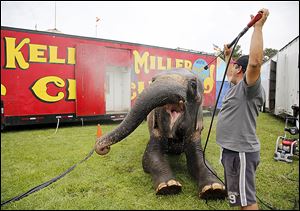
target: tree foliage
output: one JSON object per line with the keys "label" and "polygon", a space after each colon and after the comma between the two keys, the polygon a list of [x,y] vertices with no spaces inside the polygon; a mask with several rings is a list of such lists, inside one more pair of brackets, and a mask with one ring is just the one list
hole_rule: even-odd
{"label": "tree foliage", "polygon": [[[239,57],[243,55],[242,53],[241,46],[240,45],[236,45],[236,46],[233,52],[232,58],[233,60],[237,60]],[[221,59],[225,60],[223,53],[220,57]]]}
{"label": "tree foliage", "polygon": [[[265,48],[263,54],[264,58],[263,56],[263,62],[265,62],[278,53],[278,50],[271,48]],[[238,44],[234,50],[232,57],[233,60],[237,60],[240,56],[245,55],[242,52],[240,44],[239,46]],[[224,55],[222,54],[221,53],[220,58],[224,60]]]}
{"label": "tree foliage", "polygon": [[271,48],[265,48],[263,54],[264,55],[263,62],[265,62],[275,55],[277,54],[278,50]]}

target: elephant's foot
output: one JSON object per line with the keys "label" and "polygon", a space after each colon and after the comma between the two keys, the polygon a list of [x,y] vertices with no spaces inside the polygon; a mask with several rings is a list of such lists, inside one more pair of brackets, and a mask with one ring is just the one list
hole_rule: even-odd
{"label": "elephant's foot", "polygon": [[159,195],[163,195],[176,194],[180,192],[181,192],[182,186],[179,182],[172,179],[167,182],[164,182],[160,183],[156,189],[156,194]]}
{"label": "elephant's foot", "polygon": [[225,186],[219,183],[212,183],[214,184],[204,186],[199,194],[199,197],[202,199],[210,200],[218,199],[222,199],[223,201],[227,195],[225,188]]}

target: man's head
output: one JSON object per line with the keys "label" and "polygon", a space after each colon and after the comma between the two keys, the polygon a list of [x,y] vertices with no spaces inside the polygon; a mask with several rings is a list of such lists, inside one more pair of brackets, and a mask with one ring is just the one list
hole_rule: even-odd
{"label": "man's head", "polygon": [[233,63],[241,67],[242,72],[245,73],[247,68],[249,57],[249,55],[243,55],[245,56],[241,56],[236,62]]}
{"label": "man's head", "polygon": [[231,83],[236,84],[241,80],[243,79],[243,75],[246,71],[248,63],[249,57],[249,55],[246,55],[242,56],[234,62],[233,63],[231,70],[231,74],[230,81]]}

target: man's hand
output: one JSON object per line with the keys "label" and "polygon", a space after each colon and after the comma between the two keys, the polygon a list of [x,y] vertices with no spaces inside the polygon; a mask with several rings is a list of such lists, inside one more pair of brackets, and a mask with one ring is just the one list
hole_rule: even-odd
{"label": "man's hand", "polygon": [[226,43],[224,46],[224,50],[223,50],[225,58],[225,61],[228,62],[229,58],[230,55],[232,50],[228,48],[228,46]]}
{"label": "man's hand", "polygon": [[[268,9],[262,8],[264,9],[259,10],[259,14],[260,13],[262,14],[262,18],[256,22],[253,26],[254,27],[263,27],[264,24],[269,14],[269,13]],[[254,17],[253,15],[250,15],[251,19],[251,21]]]}

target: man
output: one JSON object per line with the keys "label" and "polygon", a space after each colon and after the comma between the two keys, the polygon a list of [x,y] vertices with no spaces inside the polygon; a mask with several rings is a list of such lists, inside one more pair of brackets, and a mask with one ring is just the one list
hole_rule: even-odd
{"label": "man", "polygon": [[[259,107],[262,106],[265,100],[265,94],[261,84],[260,74],[263,57],[263,43],[262,28],[269,14],[268,9],[261,9],[262,18],[254,24],[254,30],[251,38],[250,51],[249,56],[242,56],[228,69],[227,78],[234,86],[230,88],[223,100],[223,104],[218,116],[216,136],[217,142],[221,147],[222,151],[222,163],[224,168],[225,182],[228,195],[228,199],[231,206],[239,206],[243,210],[253,210],[258,209],[255,190],[255,172],[260,160],[260,144],[256,134],[256,119],[259,113]],[[228,62],[231,51],[225,44],[224,49],[225,58]]]}

